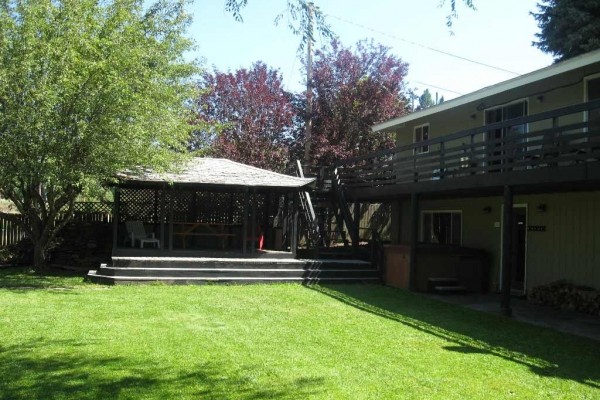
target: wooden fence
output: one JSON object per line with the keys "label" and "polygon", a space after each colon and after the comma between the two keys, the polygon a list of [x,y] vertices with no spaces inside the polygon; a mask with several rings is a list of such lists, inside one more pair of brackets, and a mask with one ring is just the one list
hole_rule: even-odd
{"label": "wooden fence", "polygon": [[[72,220],[78,222],[101,222],[108,223],[112,222],[112,204],[101,202],[80,202],[75,204]],[[5,213],[0,213],[0,247],[3,247],[15,244],[25,237],[25,233],[19,224],[15,223],[14,218],[24,218],[19,215],[12,215],[9,217]],[[63,213],[59,218],[59,220],[65,217]]]}

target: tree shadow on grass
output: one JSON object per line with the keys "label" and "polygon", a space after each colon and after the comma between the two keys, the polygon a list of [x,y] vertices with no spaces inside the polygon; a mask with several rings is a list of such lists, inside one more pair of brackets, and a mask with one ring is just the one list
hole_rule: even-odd
{"label": "tree shadow on grass", "polygon": [[541,376],[572,380],[600,390],[600,345],[592,339],[582,338],[511,320],[498,315],[486,314],[454,305],[440,302],[398,289],[372,285],[326,285],[308,287],[363,311],[401,323],[412,328],[445,340],[454,344],[445,347],[446,350],[464,353],[490,354],[528,367],[533,372]]}
{"label": "tree shadow on grass", "polygon": [[[231,369],[213,362],[199,362],[184,371],[175,371],[173,365],[163,365],[152,362],[141,362],[116,355],[112,357],[94,357],[85,353],[82,347],[88,345],[77,341],[47,341],[41,340],[11,347],[0,347],[0,399],[53,399],[58,398],[83,400],[91,399],[142,398],[182,398],[223,399],[227,398],[246,399],[274,399],[305,398],[319,393],[322,379],[301,378],[288,382],[275,382],[271,385],[257,384],[252,377],[251,370],[240,370],[232,373]],[[61,350],[52,354],[47,351],[47,346],[55,346]]]}
{"label": "tree shadow on grass", "polygon": [[83,279],[82,273],[78,271],[72,271],[57,269],[52,269],[44,272],[43,274],[37,273],[29,267],[5,267],[0,269],[0,289],[6,289],[14,291],[27,291],[40,289],[65,290],[73,289],[74,287],[81,286],[86,284]]}

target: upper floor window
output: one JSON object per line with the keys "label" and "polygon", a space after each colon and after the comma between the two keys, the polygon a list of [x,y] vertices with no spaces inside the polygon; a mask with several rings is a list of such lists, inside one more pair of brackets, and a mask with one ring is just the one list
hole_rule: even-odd
{"label": "upper floor window", "polygon": [[[425,124],[414,127],[413,143],[417,144],[429,140],[429,128],[430,130],[429,124]],[[429,145],[422,145],[424,146],[415,147],[415,153],[418,154],[425,153],[429,152]]]}
{"label": "upper floor window", "polygon": [[[585,89],[586,87],[585,100],[587,101],[591,101],[600,99],[600,76],[593,76],[593,77],[586,79]],[[590,132],[600,132],[600,108],[589,110],[587,116],[587,120],[589,123],[588,128]]]}
{"label": "upper floor window", "polygon": [[[498,107],[485,110],[485,125],[502,122],[521,117],[527,116],[528,112],[528,105],[526,100],[520,101]],[[527,133],[527,128],[526,124],[521,124],[517,125],[496,129],[488,131],[488,139],[490,140],[503,138],[507,136],[510,136]]]}

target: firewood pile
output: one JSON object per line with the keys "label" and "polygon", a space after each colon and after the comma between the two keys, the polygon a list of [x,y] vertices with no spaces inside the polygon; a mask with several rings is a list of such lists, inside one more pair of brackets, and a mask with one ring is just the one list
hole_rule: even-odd
{"label": "firewood pile", "polygon": [[533,302],[537,304],[547,305],[562,309],[571,310],[593,315],[600,316],[600,291],[584,286],[575,285],[565,280],[561,280],[549,284],[536,287],[531,290],[528,297]]}

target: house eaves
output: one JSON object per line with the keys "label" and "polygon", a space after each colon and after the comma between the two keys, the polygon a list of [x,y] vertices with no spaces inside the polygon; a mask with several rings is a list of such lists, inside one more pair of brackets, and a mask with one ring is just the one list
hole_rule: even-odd
{"label": "house eaves", "polygon": [[387,131],[391,131],[408,122],[460,106],[468,103],[473,102],[529,84],[543,80],[557,75],[600,62],[600,50],[596,50],[579,56],[514,78],[491,86],[486,87],[468,94],[445,102],[439,105],[435,106],[390,120],[377,124],[372,127],[372,132]]}

